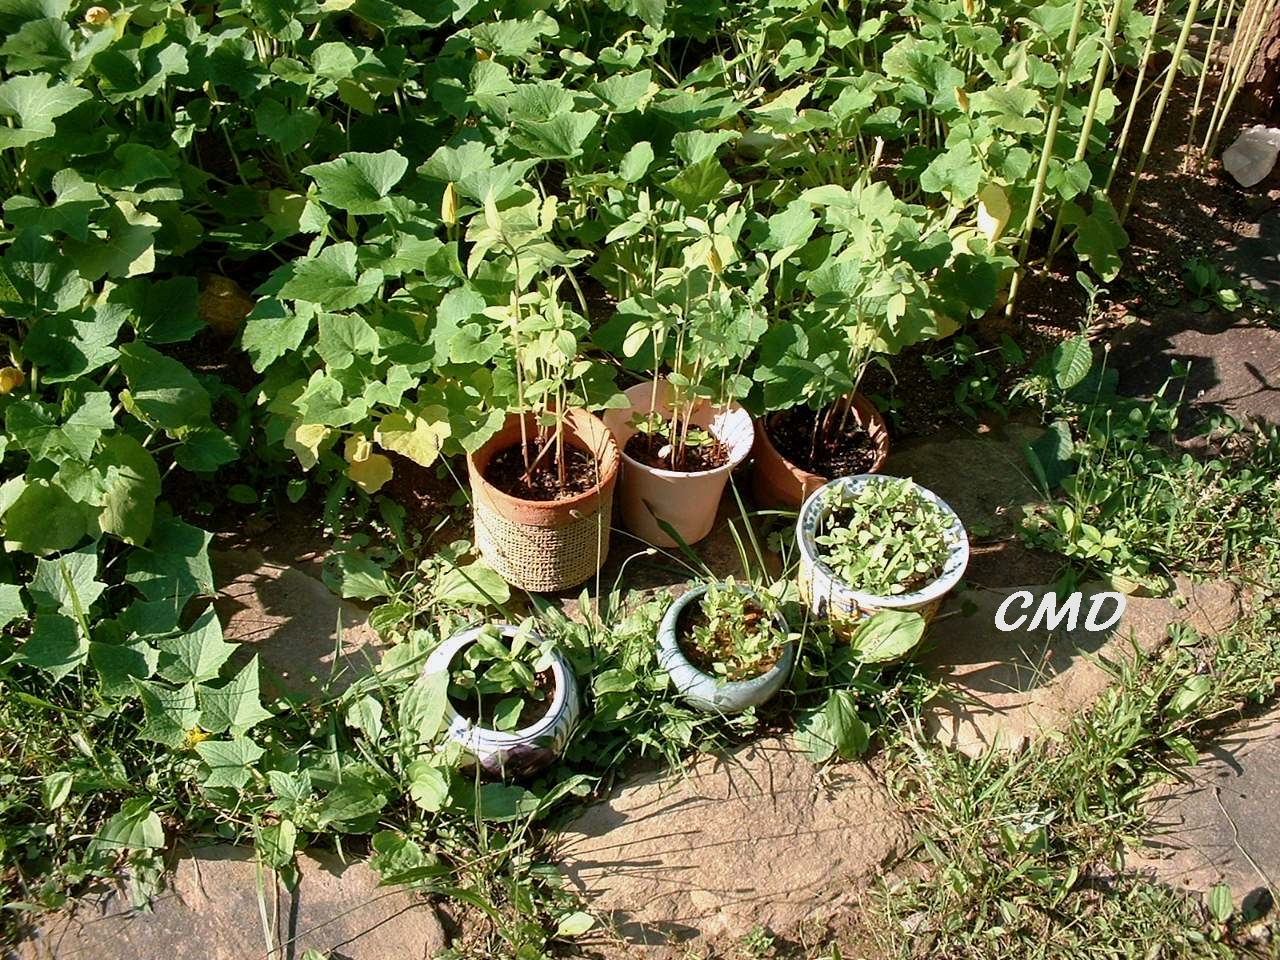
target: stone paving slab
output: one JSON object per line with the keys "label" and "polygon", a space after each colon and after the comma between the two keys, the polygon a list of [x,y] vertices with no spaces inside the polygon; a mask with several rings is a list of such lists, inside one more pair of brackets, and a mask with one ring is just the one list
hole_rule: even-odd
{"label": "stone paving slab", "polygon": [[1204,893],[1220,882],[1228,883],[1237,904],[1260,888],[1280,896],[1280,831],[1276,830],[1277,808],[1280,803],[1280,706],[1233,728],[1202,754],[1199,766],[1181,768],[1178,781],[1158,787],[1147,801],[1151,824],[1143,846],[1126,853],[1124,868],[1149,874],[1177,888]]}
{"label": "stone paving slab", "polygon": [[976,757],[991,749],[1018,750],[1046,732],[1064,730],[1113,680],[1096,658],[1117,662],[1132,655],[1134,645],[1148,653],[1162,643],[1172,622],[1184,620],[1205,634],[1223,631],[1239,616],[1239,602],[1233,586],[1224,582],[1194,584],[1184,578],[1177,581],[1177,599],[1128,597],[1124,616],[1114,628],[1101,632],[1088,632],[1082,625],[1092,596],[1107,589],[1098,583],[1081,588],[1085,597],[1077,629],[998,631],[994,618],[1003,601],[1020,588],[1033,594],[1032,612],[1055,587],[1051,585],[969,590],[951,596],[929,630],[930,649],[919,660],[928,672],[945,685],[942,694],[924,711],[928,731],[938,740],[967,755]]}
{"label": "stone paving slab", "polygon": [[[211,551],[211,562],[219,594],[214,601],[227,641],[245,643],[241,651],[245,658],[256,652],[262,659],[264,682],[273,683],[282,692],[304,695],[315,694],[330,675],[334,673],[334,691],[343,689],[355,679],[372,671],[384,648],[362,609],[335,596],[323,582],[300,567],[270,561],[253,549]],[[339,644],[339,622],[343,633]]]}
{"label": "stone paving slab", "polygon": [[605,801],[590,807],[566,827],[557,845],[565,873],[593,910],[613,924],[625,947],[619,956],[682,957],[690,947],[716,937],[741,937],[758,925],[780,933],[809,918],[826,915],[857,899],[885,863],[901,853],[909,833],[908,824],[867,763],[847,764],[822,771],[780,739],[768,739],[716,756],[701,757],[682,775],[653,773],[630,780]]}
{"label": "stone paving slab", "polygon": [[[76,900],[75,909],[58,913],[43,922],[32,938],[17,947],[17,960],[296,960],[308,949],[316,949],[331,960],[429,960],[446,946],[445,934],[433,907],[402,888],[379,888],[376,874],[363,864],[343,864],[331,853],[299,854],[300,880],[293,894],[276,883],[270,871],[263,871],[263,895],[259,900],[259,873],[251,849],[214,845],[189,852],[178,858],[165,890],[155,900],[150,913],[133,910],[127,890],[120,887]],[[271,932],[263,931],[262,910],[270,923]]]}

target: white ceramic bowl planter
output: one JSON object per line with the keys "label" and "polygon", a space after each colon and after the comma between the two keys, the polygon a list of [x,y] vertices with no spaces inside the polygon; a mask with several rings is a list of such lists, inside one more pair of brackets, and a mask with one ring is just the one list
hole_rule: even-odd
{"label": "white ceramic bowl planter", "polygon": [[855,494],[871,483],[900,482],[900,478],[877,474],[860,474],[833,480],[813,492],[802,505],[797,524],[797,539],[800,550],[799,587],[802,598],[816,617],[827,620],[838,634],[849,635],[861,621],[877,611],[888,609],[914,611],[929,619],[935,614],[945,596],[958,584],[966,569],[969,557],[969,543],[963,524],[952,508],[933,492],[917,484],[915,488],[921,496],[941,510],[951,521],[947,535],[948,555],[940,576],[919,590],[892,596],[880,596],[852,589],[822,560],[815,539],[819,525],[830,511],[825,502],[828,490],[839,487],[847,494]]}
{"label": "white ceramic bowl planter", "polygon": [[[546,713],[529,725],[510,732],[485,728],[464,717],[447,701],[445,709],[446,738],[462,746],[465,765],[479,765],[483,774],[494,778],[527,776],[545,768],[555,761],[567,743],[579,718],[581,705],[577,684],[570,663],[559,650],[553,650],[550,668],[555,683]],[[485,626],[477,626],[453,635],[430,654],[424,667],[424,675],[448,673],[455,657],[465,648],[473,643]],[[494,625],[507,641],[515,636],[518,628],[512,625]]]}
{"label": "white ceramic bowl planter", "polygon": [[702,540],[712,529],[725,485],[732,470],[749,456],[754,442],[754,429],[750,414],[736,402],[718,410],[704,403],[693,412],[691,423],[707,431],[728,448],[728,463],[710,470],[687,472],[659,469],[636,461],[625,453],[626,443],[636,431],[630,422],[635,414],[647,415],[651,409],[668,420],[672,415],[670,401],[672,389],[666,381],[652,381],[632,386],[625,393],[631,403],[628,408],[605,411],[604,420],[615,437],[623,462],[619,494],[622,517],[628,529],[648,543],[665,547],[677,546],[677,542],[662,529],[658,520],[668,523],[688,545]]}
{"label": "white ceramic bowl planter", "polygon": [[[775,695],[789,676],[795,657],[795,644],[788,640],[776,665],[763,674],[750,680],[728,681],[702,672],[687,659],[680,648],[678,631],[681,614],[689,605],[700,601],[708,588],[705,584],[691,589],[675,601],[666,611],[660,625],[658,635],[658,661],[686,702],[702,710],[719,713],[735,713],[764,703]],[[786,620],[779,612],[775,620],[784,632],[790,630]],[[739,586],[742,592],[755,596],[753,591]]]}

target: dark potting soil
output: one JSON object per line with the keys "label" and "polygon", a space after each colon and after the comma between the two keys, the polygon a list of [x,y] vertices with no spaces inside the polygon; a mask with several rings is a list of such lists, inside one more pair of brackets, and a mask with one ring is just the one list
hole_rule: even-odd
{"label": "dark potting soil", "polygon": [[523,728],[531,725],[543,717],[549,709],[555,685],[553,672],[549,668],[535,674],[535,686],[544,695],[540,700],[522,690],[516,693],[490,695],[481,701],[471,696],[459,696],[450,691],[448,700],[463,718],[488,729],[494,729],[494,710],[498,704],[512,696],[519,696],[523,703],[516,728]]}
{"label": "dark potting soil", "polygon": [[[530,474],[526,474],[525,458],[521,452],[521,446],[518,442],[494,454],[484,471],[484,478],[503,492],[520,499],[545,502],[567,499],[589,491],[599,482],[599,470],[595,458],[586,450],[566,444],[564,448],[566,456],[565,482],[561,485],[558,457],[554,447],[538,462]],[[531,442],[527,446],[528,460],[531,464],[543,450],[543,444]]]}
{"label": "dark potting soil", "polygon": [[662,433],[636,433],[630,437],[625,446],[625,453],[634,460],[654,468],[690,473],[711,470],[724,465],[729,461],[729,450],[723,442],[713,438],[713,443],[702,445],[686,444],[683,460],[674,464],[669,456],[661,456],[660,451],[671,443]]}
{"label": "dark potting soil", "polygon": [[825,412],[817,412],[804,405],[799,405],[775,414],[766,420],[765,428],[774,447],[789,462],[812,473],[827,477],[837,477],[866,473],[875,463],[877,451],[869,433],[855,422],[851,413],[848,427],[843,431],[831,431],[831,437],[818,436],[816,451],[813,445],[813,434],[815,423]]}
{"label": "dark potting soil", "polygon": [[[735,662],[733,638],[721,632],[710,638],[711,645],[710,649],[693,644],[691,637],[695,628],[706,625],[707,621],[699,603],[691,603],[681,611],[676,624],[677,641],[679,648],[689,662],[704,674],[715,676],[715,663],[719,662],[732,666]],[[748,633],[754,632],[767,614],[757,606],[751,604],[738,629]],[[738,677],[739,680],[749,680],[765,674],[776,665],[782,653],[780,649],[768,654],[759,662],[751,675]]]}

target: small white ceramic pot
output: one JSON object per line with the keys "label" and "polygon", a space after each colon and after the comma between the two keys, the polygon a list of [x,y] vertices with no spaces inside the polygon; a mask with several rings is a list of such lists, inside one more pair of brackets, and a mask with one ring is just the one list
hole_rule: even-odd
{"label": "small white ceramic pot", "polygon": [[[464,717],[447,701],[445,710],[446,738],[462,746],[465,766],[478,765],[484,775],[494,778],[516,778],[533,774],[551,765],[564,749],[579,719],[581,706],[577,683],[570,663],[559,650],[553,650],[551,666],[554,687],[547,711],[531,724],[515,731],[498,731],[483,727]],[[430,654],[423,669],[424,676],[449,671],[456,656],[473,643],[485,627],[479,626],[454,634]],[[495,625],[505,639],[513,638],[519,629],[511,624]]]}
{"label": "small white ceramic pot", "polygon": [[840,487],[848,494],[855,494],[870,483],[900,482],[900,478],[877,474],[861,474],[833,480],[813,492],[802,505],[797,524],[797,539],[800,550],[798,583],[801,595],[815,617],[829,621],[836,634],[850,636],[861,621],[878,611],[887,609],[916,611],[929,620],[936,613],[946,595],[958,584],[966,569],[969,557],[969,543],[963,524],[952,508],[933,492],[917,484],[916,489],[923,497],[941,510],[951,520],[948,532],[948,556],[940,576],[919,590],[893,596],[881,596],[852,589],[837,576],[821,557],[815,538],[820,524],[830,512],[825,502],[828,490]]}
{"label": "small white ceramic pot", "polygon": [[[659,664],[670,676],[673,684],[686,702],[700,709],[717,713],[734,713],[765,703],[779,691],[789,676],[795,657],[795,644],[788,641],[777,663],[767,672],[750,680],[730,681],[704,673],[692,664],[680,649],[678,629],[681,614],[690,604],[699,602],[708,589],[705,584],[691,589],[675,601],[666,611],[660,625],[657,639]],[[775,620],[784,632],[790,630],[786,620],[779,612]],[[742,592],[756,596],[752,590],[739,586]]]}

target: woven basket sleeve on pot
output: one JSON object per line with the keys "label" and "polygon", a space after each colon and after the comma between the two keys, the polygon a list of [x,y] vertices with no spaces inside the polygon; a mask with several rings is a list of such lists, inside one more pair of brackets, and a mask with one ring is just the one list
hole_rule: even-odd
{"label": "woven basket sleeve on pot", "polygon": [[560,526],[548,527],[522,523],[506,519],[484,501],[484,493],[476,489],[474,521],[477,547],[483,560],[509,583],[518,588],[535,592],[553,592],[582,584],[598,571],[608,551],[612,505],[612,489],[597,500],[595,509]]}

